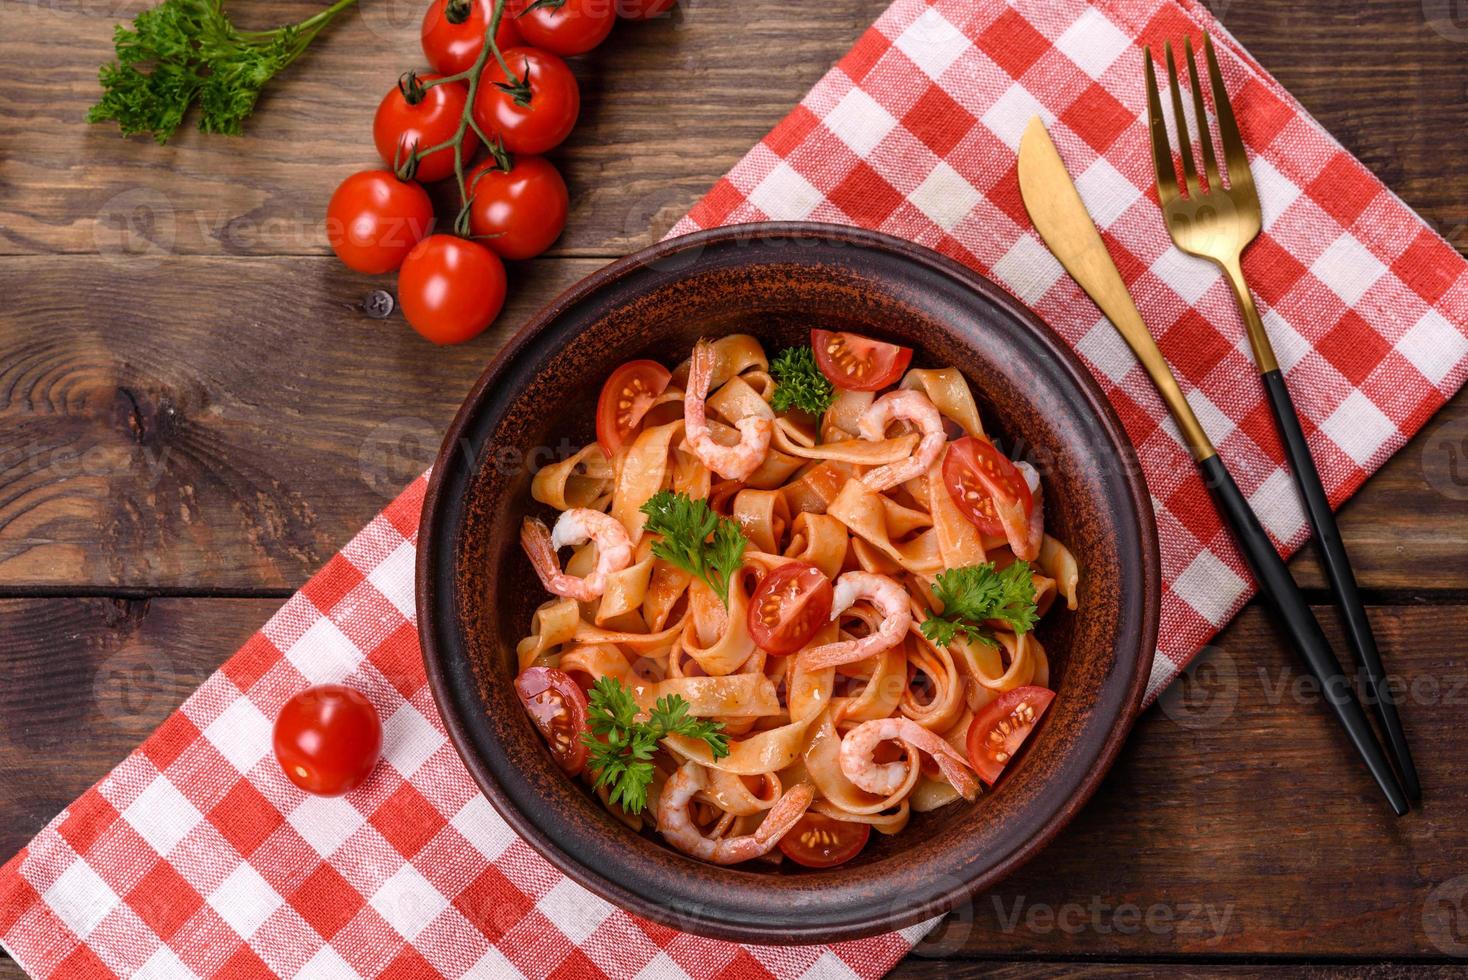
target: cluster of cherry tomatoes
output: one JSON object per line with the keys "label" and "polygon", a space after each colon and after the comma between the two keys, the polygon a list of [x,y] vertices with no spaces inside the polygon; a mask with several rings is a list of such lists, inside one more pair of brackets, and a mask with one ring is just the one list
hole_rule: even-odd
{"label": "cluster of cherry tomatoes", "polygon": [[[563,57],[587,53],[607,38],[617,18],[646,19],[667,12],[677,0],[432,0],[422,23],[421,41],[431,72],[405,74],[380,103],[373,122],[374,144],[386,167],[354,173],[336,189],[327,208],[327,239],[338,256],[350,269],[369,274],[398,273],[398,302],[408,322],[426,338],[440,344],[460,343],[480,334],[503,307],[507,287],[504,260],[526,260],[546,250],[562,233],[570,206],[567,186],[554,165],[542,157],[569,136],[580,112],[579,86]],[[423,184],[456,178],[463,207],[449,232],[434,232],[435,210]],[[499,8],[492,47],[485,43]],[[473,163],[481,147],[488,155]]]}

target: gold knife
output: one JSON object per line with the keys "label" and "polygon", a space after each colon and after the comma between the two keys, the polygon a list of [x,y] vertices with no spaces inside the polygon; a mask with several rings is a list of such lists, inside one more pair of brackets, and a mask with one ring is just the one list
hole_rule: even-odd
{"label": "gold knife", "polygon": [[1320,685],[1325,698],[1397,815],[1408,812],[1408,802],[1315,616],[1260,523],[1212,445],[1150,333],[1105,246],[1041,118],[1030,122],[1020,144],[1018,170],[1022,199],[1039,234],[1054,255],[1118,330],[1141,362],[1178,425],[1220,513],[1226,519],[1265,597]]}
{"label": "gold knife", "polygon": [[1055,256],[1122,335],[1148,373],[1178,425],[1195,460],[1201,461],[1217,453],[1178,385],[1137,308],[1103,242],[1042,120],[1036,116],[1025,130],[1019,150],[1018,175],[1023,201],[1039,234]]}

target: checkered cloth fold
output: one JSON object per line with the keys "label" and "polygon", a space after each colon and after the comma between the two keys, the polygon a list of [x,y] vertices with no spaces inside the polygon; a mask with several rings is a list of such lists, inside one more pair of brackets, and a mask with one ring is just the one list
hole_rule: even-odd
{"label": "checkered cloth fold", "polygon": [[[764,219],[811,219],[863,225],[928,245],[997,279],[1059,331],[1081,354],[1117,408],[1142,459],[1159,521],[1165,583],[1162,636],[1149,691],[1153,696],[1243,603],[1253,587],[1144,372],[1030,229],[1015,182],[1015,148],[1030,117],[1043,116],[1192,405],[1283,552],[1308,536],[1226,284],[1212,266],[1170,247],[1153,199],[1137,45],[1212,30],[1260,187],[1266,229],[1245,262],[1332,502],[1339,504],[1456,391],[1468,373],[1468,277],[1463,260],[1337,144],[1192,0],[898,0],[786,118],[723,179],[674,231]],[[414,623],[412,575],[422,479],[382,512],[130,757],[70,806],[0,871],[0,942],[32,975],[189,977],[648,976],[880,976],[905,954],[928,926],[857,942],[779,949],[710,941],[659,927],[615,909],[570,882],[509,830],[481,796],[448,743],[425,684]],[[341,681],[367,692],[385,720],[385,761],[365,787],[339,800],[311,798],[288,783],[270,754],[270,720],[289,696],[310,684]]]}

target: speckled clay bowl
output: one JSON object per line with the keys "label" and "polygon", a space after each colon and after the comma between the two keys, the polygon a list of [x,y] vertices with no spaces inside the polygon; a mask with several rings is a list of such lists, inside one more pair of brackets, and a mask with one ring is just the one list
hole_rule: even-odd
{"label": "speckled clay bowl", "polygon": [[[851,938],[911,925],[995,883],[1045,845],[1090,796],[1114,758],[1137,712],[1157,637],[1160,565],[1150,500],[1122,426],[1088,373],[1058,337],[994,284],[934,252],[881,235],[829,225],[765,224],[704,232],[661,243],[597,272],[553,301],[505,347],[476,385],[447,434],[424,504],[417,575],[418,616],[428,678],[449,734],[473,777],[502,817],[539,852],[581,885],[625,909],[687,932],[764,943],[807,943]],[[1069,544],[1082,569],[1080,610],[1050,614],[1040,628],[1058,695],[1042,725],[991,795],[915,817],[899,836],[877,835],[858,859],[832,870],[707,866],[617,822],[584,788],[560,774],[513,692],[514,648],[545,595],[518,545],[518,527],[529,506],[530,471],[515,463],[540,448],[591,441],[596,395],[613,366],[636,357],[676,364],[699,336],[748,331],[771,351],[807,340],[811,325],[856,331],[915,347],[914,366],[957,365],[972,382],[987,429],[1023,449],[1044,474],[1047,529]]]}

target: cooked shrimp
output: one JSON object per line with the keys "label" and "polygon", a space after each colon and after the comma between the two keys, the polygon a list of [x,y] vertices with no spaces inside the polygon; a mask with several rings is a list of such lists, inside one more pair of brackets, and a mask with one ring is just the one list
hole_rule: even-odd
{"label": "cooked shrimp", "polygon": [[703,464],[726,480],[744,480],[758,469],[767,455],[774,428],[772,419],[750,416],[738,420],[736,426],[742,438],[736,446],[724,446],[714,440],[707,424],[706,403],[714,366],[714,348],[707,340],[700,340],[693,349],[688,383],[684,399],[685,435],[690,448]]}
{"label": "cooked shrimp", "polygon": [[1017,535],[1009,524],[1005,525],[1006,536],[1016,557],[1031,561],[1038,557],[1044,537],[1044,519],[1043,496],[1038,472],[1027,462],[1022,460],[1015,463],[1016,468],[1026,481],[1032,496],[1032,506],[1023,536]]}
{"label": "cooked shrimp", "polygon": [[657,807],[657,828],[669,843],[690,856],[721,865],[733,864],[757,858],[771,851],[805,813],[814,798],[812,788],[802,784],[785,791],[752,835],[718,839],[705,837],[693,821],[688,808],[696,794],[707,787],[707,777],[703,767],[691,761],[684,764],[664,785]]}
{"label": "cooked shrimp", "polygon": [[898,789],[907,776],[907,761],[876,763],[874,753],[880,743],[891,740],[899,740],[911,750],[920,750],[932,755],[942,774],[959,794],[971,801],[978,795],[978,784],[971,772],[969,761],[940,736],[906,717],[891,717],[861,723],[843,737],[840,750],[840,763],[842,771],[851,782],[867,792],[885,797]]}
{"label": "cooked shrimp", "polygon": [[923,435],[915,452],[906,459],[873,469],[861,477],[862,483],[874,492],[884,491],[926,473],[941,451],[947,438],[939,411],[924,392],[913,389],[901,389],[887,394],[876,400],[862,415],[858,424],[860,436],[869,441],[882,441],[889,423],[899,419],[912,422]]}
{"label": "cooked shrimp", "polygon": [[[521,543],[544,587],[554,594],[582,601],[592,601],[603,595],[609,575],[631,566],[634,555],[630,539],[623,525],[609,514],[584,508],[573,508],[562,512],[552,532],[538,519],[526,518],[522,524]],[[562,547],[579,545],[592,540],[597,548],[597,560],[593,571],[583,578],[564,574],[556,553]]]}
{"label": "cooked shrimp", "polygon": [[883,618],[877,629],[863,638],[833,642],[806,650],[801,656],[803,668],[813,670],[853,663],[889,650],[902,641],[909,629],[912,617],[908,594],[900,584],[888,576],[867,572],[851,571],[842,574],[835,584],[831,619],[835,619],[861,599],[869,600],[882,614]]}

